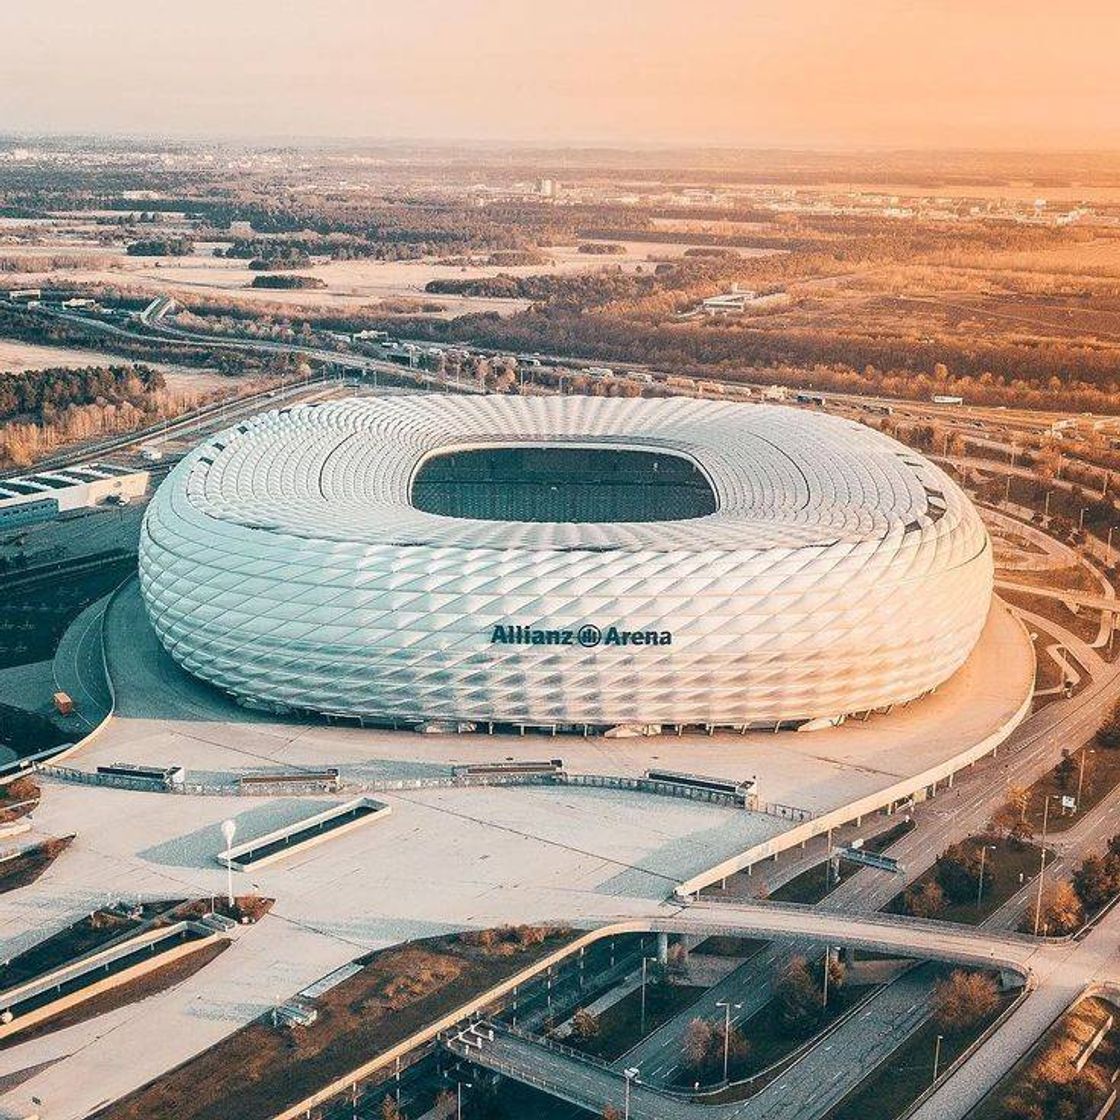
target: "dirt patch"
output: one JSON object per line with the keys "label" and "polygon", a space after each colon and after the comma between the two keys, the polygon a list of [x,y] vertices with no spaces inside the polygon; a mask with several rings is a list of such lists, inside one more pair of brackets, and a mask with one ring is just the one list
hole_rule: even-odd
{"label": "dirt patch", "polygon": [[0,894],[29,885],[38,879],[62,852],[68,848],[74,839],[72,835],[64,838],[51,839],[27,849],[10,858],[0,861]]}
{"label": "dirt patch", "polygon": [[40,786],[30,777],[20,777],[9,783],[0,786],[0,823],[8,823],[29,814],[37,808],[41,797]]}

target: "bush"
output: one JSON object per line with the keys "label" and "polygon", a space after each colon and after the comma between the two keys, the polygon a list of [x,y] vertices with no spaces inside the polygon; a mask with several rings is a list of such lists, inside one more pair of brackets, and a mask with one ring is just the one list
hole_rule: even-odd
{"label": "bush", "polygon": [[190,239],[182,237],[168,237],[141,240],[131,243],[126,250],[127,255],[136,256],[187,256],[194,252],[194,244]]}
{"label": "bush", "polygon": [[326,287],[326,282],[316,277],[295,275],[275,274],[256,275],[250,286],[256,289],[279,289],[288,290],[321,289]]}

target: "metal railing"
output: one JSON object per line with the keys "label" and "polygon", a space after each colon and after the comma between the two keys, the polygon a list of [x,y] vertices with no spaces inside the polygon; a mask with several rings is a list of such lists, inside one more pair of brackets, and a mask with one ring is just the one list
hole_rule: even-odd
{"label": "metal railing", "polygon": [[[408,778],[364,780],[346,779],[335,793],[387,793],[430,789],[505,786],[562,786],[635,792],[695,801],[733,808],[745,808],[737,798],[729,793],[622,775],[574,774],[560,773],[541,773],[468,775],[444,775]],[[230,775],[227,782],[183,782],[163,787],[150,780],[81,770],[76,768],[46,763],[38,767],[39,772],[62,781],[120,789],[204,796],[277,796],[283,794],[325,793],[322,778],[309,775],[306,786],[291,780],[289,774],[274,784],[256,780],[251,786],[239,785],[240,775]],[[759,805],[755,811],[776,815],[770,805]],[[255,774],[257,779],[268,776]]]}

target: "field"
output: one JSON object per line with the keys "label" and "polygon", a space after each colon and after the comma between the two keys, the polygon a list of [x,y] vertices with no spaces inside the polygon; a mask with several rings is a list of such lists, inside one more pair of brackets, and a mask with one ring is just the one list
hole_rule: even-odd
{"label": "field", "polygon": [[[108,351],[95,351],[34,344],[10,339],[0,339],[0,374],[52,368],[80,368],[134,361],[128,358],[118,358]],[[148,364],[164,373],[169,388],[176,391],[205,392],[221,388],[229,388],[229,379],[219,374],[156,362]]]}
{"label": "field", "polygon": [[[528,265],[485,264],[485,253],[468,254],[469,264],[449,263],[456,255],[408,260],[317,260],[297,272],[324,281],[325,289],[286,291],[249,288],[258,273],[249,269],[247,260],[214,256],[214,249],[224,250],[231,242],[209,241],[196,243],[195,253],[178,258],[128,257],[122,244],[90,245],[97,228],[84,219],[97,216],[93,213],[37,223],[32,243],[5,236],[0,223],[0,280],[5,286],[34,287],[59,283],[124,287],[151,295],[173,294],[185,299],[235,295],[251,306],[274,303],[295,312],[302,308],[321,310],[398,309],[440,318],[487,312],[509,315],[527,309],[528,300],[425,294],[424,288],[431,280],[480,278],[503,274],[515,276],[545,275],[566,276],[607,271],[651,271],[659,261],[677,259],[692,245],[686,238],[668,243],[617,241],[623,252],[599,255],[580,252],[576,243],[541,247],[543,263]],[[188,226],[174,221],[159,224],[160,234],[188,232]],[[744,256],[763,255],[767,250],[742,250]],[[66,267],[50,267],[60,259]]]}

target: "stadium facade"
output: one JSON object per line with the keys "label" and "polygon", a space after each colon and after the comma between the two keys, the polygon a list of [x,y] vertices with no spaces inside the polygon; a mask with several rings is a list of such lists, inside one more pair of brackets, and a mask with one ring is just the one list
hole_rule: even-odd
{"label": "stadium facade", "polygon": [[992,596],[992,549],[975,507],[937,466],[895,441],[852,421],[791,408],[686,400],[416,396],[356,399],[270,411],[211,438],[176,466],[147,509],[140,543],[140,575],[146,607],[158,637],[179,665],[247,705],[276,711],[323,713],[400,726],[511,725],[599,729],[667,726],[796,727],[901,704],[936,688],[964,663],[984,627]]}

